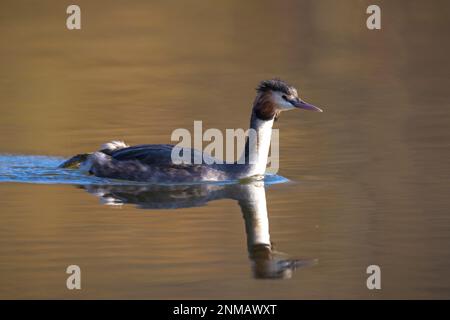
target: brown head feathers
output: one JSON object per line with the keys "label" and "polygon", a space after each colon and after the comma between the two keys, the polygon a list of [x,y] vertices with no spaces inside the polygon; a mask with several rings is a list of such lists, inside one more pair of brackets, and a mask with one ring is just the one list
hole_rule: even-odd
{"label": "brown head feathers", "polygon": [[265,80],[261,82],[256,89],[257,91],[257,95],[253,107],[253,112],[256,117],[260,119],[265,121],[274,119],[277,120],[281,111],[274,102],[272,98],[272,92],[279,92],[287,95],[291,95],[295,89],[287,83],[279,79],[271,79],[269,80]]}

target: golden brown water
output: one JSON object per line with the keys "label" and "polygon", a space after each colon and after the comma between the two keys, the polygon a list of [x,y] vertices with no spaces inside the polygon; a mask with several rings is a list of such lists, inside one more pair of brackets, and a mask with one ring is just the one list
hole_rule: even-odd
{"label": "golden brown water", "polygon": [[[365,24],[368,1],[321,1],[224,1],[219,4],[208,1],[131,1],[76,1],[82,11],[82,31],[68,31],[65,26],[67,3],[59,1],[1,1],[0,8],[1,59],[0,116],[0,153],[57,156],[65,157],[92,150],[111,139],[122,139],[129,143],[169,143],[173,128],[192,128],[193,120],[202,120],[205,128],[245,128],[248,124],[250,108],[257,81],[278,76],[298,86],[304,99],[324,108],[324,114],[291,111],[276,122],[280,132],[281,174],[292,182],[270,186],[266,191],[271,238],[276,248],[294,258],[319,260],[316,265],[297,269],[289,280],[255,280],[251,270],[243,214],[236,201],[227,198],[184,209],[139,209],[135,205],[107,206],[100,203],[98,198],[73,185],[0,183],[0,298],[449,298],[450,237],[449,158],[449,4],[444,1],[376,1],[382,7],[382,30],[369,32]],[[373,263],[382,267],[382,290],[372,292],[366,288],[366,268]],[[66,290],[66,266],[78,264],[82,271],[82,291]]]}

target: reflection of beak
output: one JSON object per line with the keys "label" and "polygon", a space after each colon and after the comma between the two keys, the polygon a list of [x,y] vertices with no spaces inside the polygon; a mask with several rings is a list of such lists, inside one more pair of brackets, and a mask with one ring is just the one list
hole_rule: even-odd
{"label": "reflection of beak", "polygon": [[295,99],[297,100],[289,100],[290,103],[297,108],[314,111],[319,112],[323,112],[323,110],[315,106],[305,102],[300,99]]}

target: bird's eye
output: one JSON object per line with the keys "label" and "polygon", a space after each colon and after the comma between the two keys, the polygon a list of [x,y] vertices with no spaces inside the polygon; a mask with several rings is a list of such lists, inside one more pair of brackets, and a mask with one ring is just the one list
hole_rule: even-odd
{"label": "bird's eye", "polygon": [[287,96],[286,95],[282,95],[282,98],[287,101],[288,101]]}

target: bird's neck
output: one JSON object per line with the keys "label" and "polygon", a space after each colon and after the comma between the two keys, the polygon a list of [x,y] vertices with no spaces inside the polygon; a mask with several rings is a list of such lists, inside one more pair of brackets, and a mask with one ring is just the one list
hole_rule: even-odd
{"label": "bird's neck", "polygon": [[272,130],[274,119],[267,120],[263,120],[258,117],[254,111],[251,117],[250,128],[246,142],[245,148],[238,163],[245,168],[242,170],[246,172],[246,176],[264,175],[266,169],[270,147],[272,132]]}

